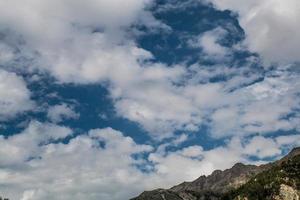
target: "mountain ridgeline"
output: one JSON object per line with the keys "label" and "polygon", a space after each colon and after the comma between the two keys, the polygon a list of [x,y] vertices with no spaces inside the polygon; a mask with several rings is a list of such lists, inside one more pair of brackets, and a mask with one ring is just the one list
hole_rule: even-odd
{"label": "mountain ridgeline", "polygon": [[294,149],[285,157],[277,161],[267,164],[258,166],[252,165],[245,165],[241,163],[237,163],[231,168],[223,171],[219,170],[214,171],[210,176],[201,176],[197,179],[191,182],[184,182],[169,189],[158,189],[151,191],[146,191],[131,200],[300,200],[300,147]]}

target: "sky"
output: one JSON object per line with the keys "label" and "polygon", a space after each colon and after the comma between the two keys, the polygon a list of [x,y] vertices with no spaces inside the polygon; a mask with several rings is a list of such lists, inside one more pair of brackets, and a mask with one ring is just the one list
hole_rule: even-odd
{"label": "sky", "polygon": [[191,181],[202,175],[208,175],[216,169],[227,169],[237,162],[260,164],[280,158],[293,148],[300,145],[300,28],[298,24],[300,17],[300,2],[296,0],[246,0],[241,3],[233,0],[24,0],[0,0],[0,195],[17,200],[72,200],[76,199],[103,200],[125,200],[133,197],[145,190],[170,187],[184,181]]}

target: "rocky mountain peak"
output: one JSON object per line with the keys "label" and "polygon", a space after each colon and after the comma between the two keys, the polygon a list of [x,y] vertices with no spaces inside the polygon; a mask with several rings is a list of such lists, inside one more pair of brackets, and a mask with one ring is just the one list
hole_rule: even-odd
{"label": "rocky mountain peak", "polygon": [[300,147],[295,147],[297,148],[293,148],[291,152],[286,156],[291,157],[295,156],[300,155]]}

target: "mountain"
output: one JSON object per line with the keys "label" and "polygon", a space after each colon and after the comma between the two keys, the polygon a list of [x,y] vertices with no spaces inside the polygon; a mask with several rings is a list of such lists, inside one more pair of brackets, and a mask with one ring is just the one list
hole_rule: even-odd
{"label": "mountain", "polygon": [[191,182],[184,182],[169,189],[158,189],[151,191],[146,191],[131,200],[266,200],[300,200],[300,147],[292,150],[288,155],[277,161],[267,164],[258,166],[252,165],[247,165],[240,163],[235,164],[232,168],[223,171],[219,170],[214,171],[210,176],[201,176],[197,179]]}

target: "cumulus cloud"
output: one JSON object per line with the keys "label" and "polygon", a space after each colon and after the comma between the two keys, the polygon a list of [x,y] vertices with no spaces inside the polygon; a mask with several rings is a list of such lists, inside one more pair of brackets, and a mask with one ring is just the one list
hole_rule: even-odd
{"label": "cumulus cloud", "polygon": [[[131,32],[135,23],[153,24],[164,27],[146,10],[151,1],[130,0],[124,8],[119,0],[110,1],[98,0],[80,1],[46,1],[42,3],[36,0],[27,0],[20,5],[17,1],[1,1],[0,18],[2,38],[0,48],[5,52],[1,54],[1,60],[10,64],[13,60],[13,65],[7,66],[12,69],[20,67],[24,70],[36,70],[51,74],[61,83],[89,84],[94,83],[104,84],[109,91],[117,114],[122,117],[138,123],[156,139],[161,139],[173,136],[174,132],[178,130],[195,132],[203,125],[208,125],[213,136],[222,137],[237,134],[243,134],[263,133],[280,130],[288,130],[297,128],[296,122],[299,117],[284,118],[296,110],[299,97],[295,94],[299,87],[298,81],[299,73],[292,73],[289,68],[285,70],[277,69],[266,74],[265,80],[253,83],[263,76],[251,68],[252,60],[244,66],[202,66],[198,64],[187,66],[180,64],[169,66],[165,64],[153,61],[153,55],[136,44]],[[222,46],[219,41],[227,33],[223,29],[217,28],[200,35],[198,43],[211,58],[217,55],[222,57],[227,55],[228,49]],[[49,110],[48,117],[55,121],[60,121],[58,111],[55,107],[53,111]],[[30,61],[26,68],[22,67],[25,63],[19,61],[21,57]],[[226,78],[212,83],[212,79],[218,80],[218,76]],[[245,10],[254,4],[245,3]]]}
{"label": "cumulus cloud", "polygon": [[[166,68],[163,66],[159,65],[147,68],[139,73],[136,78],[130,81],[127,85],[123,84],[115,88],[112,92],[113,97],[117,100],[116,103],[117,112],[121,115],[133,121],[137,121],[147,130],[155,136],[160,137],[172,136],[173,130],[180,129],[192,122],[192,116],[193,108],[188,99],[181,95],[182,94],[181,89],[172,84],[180,81],[185,71],[183,67]],[[161,135],[163,133],[166,135]]]}
{"label": "cumulus cloud", "polygon": [[[218,65],[206,72],[205,66],[194,66],[188,70],[183,66],[176,66],[172,68],[167,68],[163,65],[157,64],[153,64],[143,69],[137,68],[136,75],[122,82],[116,81],[111,89],[111,96],[115,103],[116,110],[119,115],[126,118],[139,123],[145,129],[154,137],[160,139],[167,137],[171,137],[176,130],[190,131],[194,132],[198,130],[200,126],[204,124],[209,126],[211,134],[216,137],[221,137],[241,134],[266,133],[279,130],[286,130],[299,129],[296,121],[300,118],[296,115],[287,117],[298,109],[299,101],[298,93],[299,87],[298,81],[299,77],[299,73],[295,70],[295,66],[288,66],[276,69],[265,73],[264,78],[260,79],[261,75],[247,66],[241,70],[235,68],[225,67],[221,67],[221,72]],[[220,76],[220,74],[226,74],[227,80],[211,83],[209,79]],[[190,74],[192,74],[189,79],[184,78]]]}
{"label": "cumulus cloud", "polygon": [[[144,9],[151,1],[145,0],[142,1],[134,0],[127,1],[125,7],[120,0],[108,1],[101,0],[77,1],[45,1],[41,3],[35,0],[26,0],[21,4],[17,1],[1,1],[1,17],[0,24],[4,42],[9,43],[5,40],[13,40],[15,44],[11,46],[19,50],[14,54],[35,60],[29,66],[43,71],[47,71],[63,82],[78,82],[85,83],[105,80],[113,73],[120,76],[122,68],[130,69],[131,65],[136,65],[136,59],[134,50],[137,49],[130,38],[127,38],[125,29],[138,21],[140,16],[146,16]],[[5,53],[1,57],[8,59],[10,53]],[[14,37],[12,39],[7,31],[13,32]],[[120,70],[114,70],[117,66]]]}
{"label": "cumulus cloud", "polygon": [[189,41],[190,46],[196,48],[202,48],[203,52],[208,58],[216,60],[224,59],[224,57],[230,53],[230,49],[229,49],[225,47],[220,44],[220,40],[223,39],[227,32],[227,31],[221,28],[217,28],[206,32],[205,33],[200,35],[194,39]]}
{"label": "cumulus cloud", "polygon": [[258,136],[251,139],[251,140],[246,146],[244,151],[248,154],[250,155],[254,155],[260,158],[270,157],[272,156],[279,155],[281,154],[281,150],[280,150],[278,145],[274,140],[265,138],[260,136]]}
{"label": "cumulus cloud", "polygon": [[142,162],[138,159],[134,159],[133,155],[138,154],[152,150],[151,146],[135,144],[131,138],[125,137],[119,132],[111,129],[93,130],[86,135],[77,136],[65,144],[56,140],[64,138],[73,133],[67,128],[50,124],[43,124],[36,122],[32,122],[26,130],[19,134],[6,138],[1,137],[1,146],[3,147],[1,153],[1,167],[0,174],[1,190],[2,194],[14,199],[79,199],[83,198],[94,199],[123,199],[132,195],[137,191],[141,190],[142,186],[138,184],[142,179],[143,174],[134,166]]}
{"label": "cumulus cloud", "polygon": [[300,135],[298,134],[299,135],[283,136],[278,136],[276,139],[276,143],[278,143],[278,144],[283,146],[287,146],[291,144],[294,146],[300,146]]}
{"label": "cumulus cloud", "polygon": [[288,67],[269,72],[265,77],[263,81],[259,81],[251,85],[234,90],[227,98],[229,97],[229,102],[226,106],[215,111],[212,115],[212,133],[217,136],[232,135],[239,133],[266,133],[278,130],[287,130],[298,129],[298,125],[294,122],[299,120],[298,115],[288,116],[297,111],[299,104],[299,99],[297,91],[299,90],[299,85],[298,83],[299,75],[300,74]]}
{"label": "cumulus cloud", "polygon": [[[127,93],[116,102],[117,109],[121,115],[138,122],[147,130],[155,136],[164,137],[172,136],[172,132],[176,130],[197,131],[200,125],[204,124],[209,126],[211,135],[215,137],[220,137],[236,135],[246,135],[255,133],[259,133],[263,134],[280,130],[290,130],[299,128],[296,122],[299,120],[299,116],[294,114],[299,106],[299,99],[298,95],[299,85],[298,83],[299,75],[294,66],[283,67],[266,73],[264,79],[259,80],[260,75],[252,70],[246,72],[234,70],[236,74],[232,74],[232,70],[227,68],[229,79],[215,83],[205,82],[205,75],[201,66],[194,70],[195,76],[187,81],[183,86],[173,85],[167,80],[163,82],[159,82],[155,80],[157,84],[153,84],[149,87],[141,82],[130,88],[126,89]],[[176,75],[174,80],[180,80],[189,72],[185,71],[179,75],[179,79]],[[209,71],[211,76],[215,75],[218,76],[218,69]],[[199,79],[204,82],[200,83],[196,80]],[[198,73],[201,73],[198,78]]]}
{"label": "cumulus cloud", "polygon": [[72,107],[64,103],[61,104],[52,106],[48,109],[48,111],[47,116],[50,121],[56,123],[58,123],[66,119],[75,119],[79,118],[80,114],[75,112]]}
{"label": "cumulus cloud", "polygon": [[[8,38],[6,30],[14,32],[13,41],[23,41],[16,44],[18,51],[16,57],[25,57],[34,61],[29,64],[29,70],[37,70],[49,73],[61,82],[86,84],[91,83],[107,83],[118,114],[133,121],[140,123],[144,128],[155,135],[165,133],[170,136],[174,130],[185,126],[192,127],[190,118],[192,107],[187,100],[181,97],[173,83],[178,82],[184,71],[183,67],[176,66],[171,68],[159,63],[147,63],[152,57],[151,53],[138,47],[127,32],[128,27],[137,22],[141,16],[149,24],[155,24],[151,15],[147,15],[145,8],[150,1],[133,0],[127,3],[125,8],[120,1],[109,2],[92,0],[88,2],[84,1],[48,1],[41,3],[35,0],[29,0],[21,5],[15,6],[20,3],[15,1],[1,2],[1,16],[0,25],[4,27],[3,34]],[[23,63],[16,63],[12,68],[22,67]],[[46,26],[50,28],[45,32]],[[56,14],[52,15],[54,9]]]}
{"label": "cumulus cloud", "polygon": [[300,16],[299,10],[300,8],[300,2],[296,0],[289,0],[285,1],[275,0],[259,0],[243,2],[243,4],[238,4],[233,0],[210,0],[218,9],[225,10],[230,10],[238,14],[239,22],[246,34],[246,40],[245,42],[251,51],[257,52],[264,58],[267,63],[271,63],[275,62],[280,63],[291,63],[299,61],[299,50],[300,42],[298,20]]}
{"label": "cumulus cloud", "polygon": [[52,140],[56,140],[64,138],[72,133],[71,130],[65,127],[62,127],[51,124],[42,124],[33,120],[22,133],[10,136],[7,139],[3,136],[0,137],[0,142],[2,147],[0,151],[0,163],[1,167],[14,166],[18,166],[31,159],[38,158],[43,152],[39,145],[43,143],[46,143]]}
{"label": "cumulus cloud", "polygon": [[12,118],[19,114],[29,110],[33,109],[34,103],[31,99],[31,93],[27,87],[25,82],[23,78],[12,72],[8,72],[0,69],[0,121],[5,121]]}

